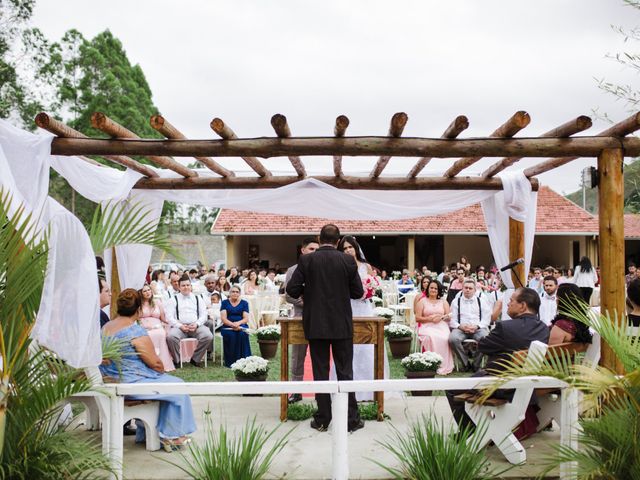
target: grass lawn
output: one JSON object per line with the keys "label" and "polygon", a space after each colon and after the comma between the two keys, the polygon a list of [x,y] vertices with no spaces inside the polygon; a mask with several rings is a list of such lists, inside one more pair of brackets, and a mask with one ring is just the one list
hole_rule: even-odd
{"label": "grass lawn", "polygon": [[[170,373],[189,382],[236,381],[231,369],[220,365],[220,338],[216,337],[216,356],[215,361],[209,361],[207,369],[197,368],[188,363],[184,365],[182,369],[178,369]],[[280,380],[280,347],[275,357],[269,361],[269,369],[268,380],[275,381]],[[399,359],[393,359],[389,353],[390,378],[395,379],[404,378],[404,371]],[[259,347],[255,336],[250,336],[251,351],[253,355],[260,355]],[[459,372],[454,371],[448,377],[464,377],[469,376],[469,373]],[[390,350],[387,345],[387,352]]]}

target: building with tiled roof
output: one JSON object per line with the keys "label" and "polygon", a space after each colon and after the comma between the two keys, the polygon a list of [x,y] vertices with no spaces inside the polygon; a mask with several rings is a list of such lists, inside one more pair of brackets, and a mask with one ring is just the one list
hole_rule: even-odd
{"label": "building with tiled roof", "polygon": [[[468,256],[474,265],[491,263],[492,258],[483,214],[479,203],[457,211],[442,215],[428,216],[405,220],[351,221],[247,212],[224,209],[220,211],[211,229],[212,235],[223,235],[226,240],[228,265],[246,266],[257,259],[265,266],[286,266],[295,263],[299,244],[305,236],[316,235],[325,223],[336,223],[343,234],[352,234],[356,236],[370,262],[382,268],[418,267],[423,265],[439,270],[442,266],[456,261],[463,255]],[[585,254],[597,262],[598,218],[549,188],[543,186],[539,190],[533,265],[573,265]],[[630,239],[640,239],[640,215],[625,215],[625,235]]]}

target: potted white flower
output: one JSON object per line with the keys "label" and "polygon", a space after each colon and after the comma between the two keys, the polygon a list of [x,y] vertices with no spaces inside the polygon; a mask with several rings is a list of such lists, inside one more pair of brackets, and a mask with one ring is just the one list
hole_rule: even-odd
{"label": "potted white flower", "polygon": [[261,357],[257,356],[249,356],[238,360],[231,365],[231,368],[235,375],[237,381],[262,381],[266,380],[269,368],[269,364],[268,361]]}
{"label": "potted white flower", "polygon": [[392,323],[385,326],[384,329],[385,337],[387,338],[393,358],[403,358],[409,354],[411,347],[413,330],[410,327],[399,323]]}
{"label": "potted white flower", "polygon": [[268,359],[275,357],[277,350],[279,341],[281,337],[281,330],[280,325],[269,325],[261,327],[256,330],[256,335],[260,350],[261,355],[263,358]]}
{"label": "potted white flower", "polygon": [[[433,378],[443,361],[442,356],[434,352],[428,352],[417,353],[413,353],[402,359],[401,364],[405,370],[405,378]],[[428,396],[432,393],[429,391],[412,391],[412,396]]]}
{"label": "potted white flower", "polygon": [[376,295],[375,295],[371,297],[371,301],[372,301],[375,307],[379,307],[382,308],[383,304],[383,299],[380,297]]}
{"label": "potted white flower", "polygon": [[380,306],[376,306],[374,309],[374,314],[377,316],[385,318],[389,320],[393,317],[394,313],[392,309]]}

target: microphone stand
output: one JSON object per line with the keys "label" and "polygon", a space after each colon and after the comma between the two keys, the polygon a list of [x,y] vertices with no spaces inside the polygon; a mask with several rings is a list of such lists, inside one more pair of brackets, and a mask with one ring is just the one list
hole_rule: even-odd
{"label": "microphone stand", "polygon": [[515,266],[511,267],[508,269],[514,274],[520,285],[520,287],[515,287],[518,288],[525,288],[525,286],[519,276],[516,270],[515,271]]}

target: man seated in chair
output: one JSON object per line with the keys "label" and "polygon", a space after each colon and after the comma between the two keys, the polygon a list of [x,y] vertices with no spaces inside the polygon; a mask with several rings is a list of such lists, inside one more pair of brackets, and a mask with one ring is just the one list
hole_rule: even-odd
{"label": "man seated in chair", "polygon": [[473,340],[477,342],[490,333],[488,329],[491,319],[491,309],[484,298],[476,294],[476,281],[468,277],[462,284],[462,293],[455,297],[451,303],[451,312],[449,344],[462,363],[464,370],[475,371],[480,367],[482,356],[477,353],[473,362],[463,347],[464,340]]}
{"label": "man seated in chair", "polygon": [[[549,337],[549,328],[540,321],[538,315],[540,304],[540,296],[536,291],[530,288],[519,288],[512,295],[509,301],[507,310],[511,319],[497,322],[493,332],[478,341],[478,352],[488,355],[488,362],[486,368],[475,373],[472,377],[479,377],[499,374],[504,368],[501,363],[509,359],[511,354],[517,351],[528,349],[531,342],[537,340],[547,344]],[[449,390],[446,393],[453,415],[459,425],[473,425],[465,410],[465,402],[459,402],[454,399],[456,395],[466,392]],[[497,396],[506,394],[510,398],[508,390],[502,391],[498,390]]]}
{"label": "man seated in chair", "polygon": [[192,294],[192,286],[189,276],[185,274],[180,278],[179,285],[180,293],[172,298],[167,305],[166,314],[172,328],[167,336],[167,343],[175,364],[179,365],[180,359],[180,340],[187,338],[197,338],[198,343],[190,363],[197,367],[203,367],[204,356],[211,345],[213,338],[211,330],[204,325],[207,320],[207,308],[202,296]]}
{"label": "man seated in chair", "polygon": [[409,276],[409,272],[405,270],[402,274],[401,279],[397,281],[397,289],[400,294],[405,294],[414,290],[415,286],[413,282]]}

